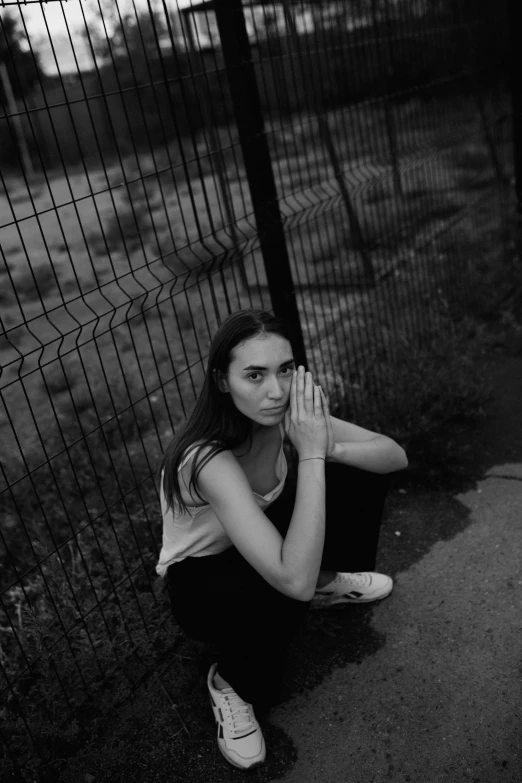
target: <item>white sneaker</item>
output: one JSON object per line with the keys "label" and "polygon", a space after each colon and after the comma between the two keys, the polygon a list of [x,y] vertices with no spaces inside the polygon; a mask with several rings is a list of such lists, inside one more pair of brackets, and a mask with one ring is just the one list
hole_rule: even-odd
{"label": "white sneaker", "polygon": [[219,690],[214,687],[214,678],[218,664],[214,662],[209,671],[207,682],[213,711],[218,728],[218,746],[224,757],[236,767],[247,769],[262,763],[265,759],[266,749],[264,738],[260,727],[255,717],[252,706],[241,699],[231,687]]}
{"label": "white sneaker", "polygon": [[357,573],[337,573],[334,579],[328,584],[317,590],[310,604],[310,608],[324,608],[341,603],[364,603],[381,599],[390,594],[393,588],[393,580],[388,576],[374,572],[361,572]]}

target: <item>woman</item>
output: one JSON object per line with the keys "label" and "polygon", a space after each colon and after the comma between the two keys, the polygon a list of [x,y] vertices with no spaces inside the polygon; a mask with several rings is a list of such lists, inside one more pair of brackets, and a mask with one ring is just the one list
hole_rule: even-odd
{"label": "woman", "polygon": [[[376,601],[392,592],[392,579],[373,571],[387,483],[387,474],[407,467],[405,451],[391,439],[331,416],[325,395],[302,366],[296,368],[288,330],[275,316],[259,310],[242,310],[225,319],[212,341],[203,390],[181,434],[168,446],[163,463],[160,493],[163,517],[163,544],[156,572],[166,577],[174,616],[189,637],[217,645],[220,659],[209,668],[207,682],[218,731],[218,746],[225,757],[237,767],[249,768],[265,760],[265,741],[253,710],[264,710],[279,701],[287,645],[303,624],[308,607],[319,608],[339,603]],[[298,454],[297,481],[289,480],[283,444],[286,434]]]}

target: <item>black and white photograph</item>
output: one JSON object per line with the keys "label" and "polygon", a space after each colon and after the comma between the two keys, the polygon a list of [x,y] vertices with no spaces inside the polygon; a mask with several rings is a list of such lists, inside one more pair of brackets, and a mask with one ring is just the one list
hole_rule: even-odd
{"label": "black and white photograph", "polygon": [[522,783],[522,8],[517,0],[0,0],[0,782],[15,783]]}

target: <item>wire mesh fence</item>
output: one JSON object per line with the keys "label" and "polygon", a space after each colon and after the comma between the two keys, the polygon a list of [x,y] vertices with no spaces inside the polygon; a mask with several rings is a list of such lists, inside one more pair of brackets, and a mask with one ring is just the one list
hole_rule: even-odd
{"label": "wire mesh fence", "polygon": [[421,333],[439,307],[463,307],[506,254],[512,191],[509,94],[505,86],[505,21],[500,4],[462,0],[374,0],[294,2],[105,0],[30,2],[0,1],[0,191],[1,426],[0,668],[5,770],[48,758],[52,744],[77,735],[74,715],[115,676],[133,688],[174,633],[164,591],[153,570],[161,538],[155,475],[164,448],[190,411],[202,381],[209,340],[227,313],[249,306],[287,314],[309,364],[337,405],[356,414],[363,396],[376,404],[385,391],[370,373],[375,360],[393,360],[394,340]]}

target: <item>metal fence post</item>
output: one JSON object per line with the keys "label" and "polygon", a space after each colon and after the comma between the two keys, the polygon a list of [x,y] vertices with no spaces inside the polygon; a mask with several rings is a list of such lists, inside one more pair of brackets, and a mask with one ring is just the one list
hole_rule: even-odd
{"label": "metal fence post", "polygon": [[522,17],[522,11],[518,0],[507,0],[508,27],[510,31],[509,85],[511,94],[512,110],[512,126],[513,154],[517,211],[519,215],[519,227],[522,222],[522,81],[520,75],[520,70],[522,63],[519,34]]}
{"label": "metal fence post", "polygon": [[213,4],[218,28],[240,141],[266,273],[274,313],[289,323],[295,348],[297,362],[306,366],[306,354],[284,231],[273,172],[269,148],[265,132],[262,111],[250,45],[246,29],[241,0],[216,0]]}

